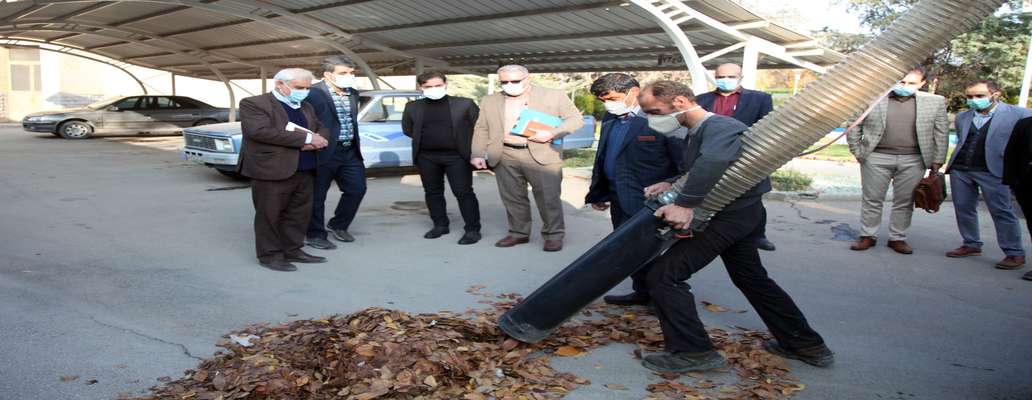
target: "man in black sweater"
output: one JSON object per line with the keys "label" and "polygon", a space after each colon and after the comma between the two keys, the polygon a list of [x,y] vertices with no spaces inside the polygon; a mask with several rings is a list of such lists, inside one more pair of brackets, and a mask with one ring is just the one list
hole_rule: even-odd
{"label": "man in black sweater", "polygon": [[[689,238],[680,240],[653,262],[647,272],[646,281],[664,335],[666,352],[645,356],[643,362],[644,367],[663,373],[707,370],[725,366],[726,360],[716,351],[698,315],[691,287],[685,281],[719,256],[733,282],[742,292],[770,330],[775,339],[766,343],[766,350],[784,357],[798,359],[815,366],[827,366],[833,362],[833,355],[817,332],[812,329],[789,295],[769,277],[761,262],[755,241],[764,231],[765,222],[762,194],[770,190],[769,179],[764,179],[726,206],[709,220],[707,228]],[[646,86],[639,97],[639,102],[649,121],[650,128],[659,133],[671,132],[682,126],[689,128],[681,164],[683,173],[688,176],[674,203],[660,207],[655,214],[676,229],[688,229],[694,216],[694,211],[728,168],[738,158],[742,147],[741,134],[749,128],[735,119],[702,110],[688,86],[672,81],[659,81]],[[646,187],[645,194],[650,197],[669,189],[677,178]]]}
{"label": "man in black sweater", "polygon": [[428,239],[433,239],[449,233],[449,222],[444,194],[444,180],[446,175],[452,191],[456,198],[465,224],[464,233],[458,244],[472,244],[481,240],[479,205],[472,186],[472,168],[469,162],[473,129],[479,114],[479,109],[471,99],[447,95],[446,75],[438,72],[428,72],[417,76],[417,87],[423,91],[424,98],[406,104],[402,120],[403,133],[412,138],[412,158],[419,171],[425,194],[425,199],[434,227],[423,236]]}

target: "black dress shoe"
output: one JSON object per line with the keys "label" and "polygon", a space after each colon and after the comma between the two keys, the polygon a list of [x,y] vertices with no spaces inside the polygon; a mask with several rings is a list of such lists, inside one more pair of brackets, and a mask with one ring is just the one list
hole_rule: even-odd
{"label": "black dress shoe", "polygon": [[614,295],[604,296],[603,299],[605,303],[613,305],[627,306],[636,305],[645,305],[649,303],[651,299],[648,293],[636,291],[629,294],[623,295]]}
{"label": "black dress shoe", "polygon": [[317,256],[306,253],[298,249],[297,253],[286,255],[285,259],[289,262],[308,263],[324,263],[328,260],[325,257]]}
{"label": "black dress shoe", "polygon": [[331,231],[334,237],[338,240],[344,242],[354,242],[355,238],[345,230],[341,229],[332,229]]}
{"label": "black dress shoe", "polygon": [[330,250],[338,248],[334,243],[325,238],[306,238],[305,244],[313,248],[324,250]]}
{"label": "black dress shoe", "polygon": [[438,238],[443,235],[448,234],[450,231],[448,227],[435,226],[429,231],[424,234],[424,238],[429,239],[433,239]]}
{"label": "black dress shoe", "polygon": [[467,231],[463,235],[458,242],[458,244],[463,245],[467,245],[476,243],[481,240],[481,236],[480,232],[476,231]]}
{"label": "black dress shoe", "polygon": [[775,251],[776,248],[774,244],[765,237],[762,237],[757,240],[757,246],[760,250],[771,251]]}
{"label": "black dress shoe", "polygon": [[260,265],[271,270],[278,271],[289,272],[297,270],[296,266],[289,262],[284,260],[275,260],[277,261],[263,262],[259,262]]}
{"label": "black dress shoe", "polygon": [[834,360],[834,353],[824,344],[796,350],[789,350],[781,346],[779,342],[773,339],[764,342],[764,349],[773,354],[786,358],[799,360],[811,365],[819,367],[827,367],[833,364]]}

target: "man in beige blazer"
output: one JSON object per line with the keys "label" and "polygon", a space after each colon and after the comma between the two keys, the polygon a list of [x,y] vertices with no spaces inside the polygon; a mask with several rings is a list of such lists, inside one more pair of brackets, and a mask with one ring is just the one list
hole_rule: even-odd
{"label": "man in beige blazer", "polygon": [[[528,182],[531,188],[543,222],[541,232],[545,241],[543,249],[547,251],[561,251],[564,234],[564,222],[561,199],[562,161],[561,146],[554,142],[584,125],[582,115],[563,91],[531,85],[528,70],[521,65],[506,65],[497,70],[503,92],[485,96],[480,103],[481,110],[474,128],[470,163],[477,169],[492,168],[507,215],[508,223],[508,235],[495,243],[496,247],[510,247],[528,242],[532,223],[530,204],[527,194]],[[551,130],[535,130],[535,135],[524,137],[510,133],[524,108],[557,116],[562,119],[562,124]]]}
{"label": "man in beige blazer", "polygon": [[936,171],[944,164],[948,146],[948,131],[949,125],[944,97],[919,91],[926,83],[926,71],[920,66],[910,71],[872,111],[857,130],[850,131],[847,138],[850,151],[861,165],[862,196],[860,239],[849,247],[857,251],[867,250],[876,244],[876,235],[882,219],[882,211],[887,190],[891,182],[893,190],[893,203],[890,221],[888,247],[901,254],[911,254],[913,250],[906,240],[905,231],[910,227],[913,211],[913,191],[927,170]]}

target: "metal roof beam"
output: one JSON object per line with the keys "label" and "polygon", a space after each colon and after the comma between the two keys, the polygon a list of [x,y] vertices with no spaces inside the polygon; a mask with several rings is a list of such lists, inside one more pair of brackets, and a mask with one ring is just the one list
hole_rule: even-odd
{"label": "metal roof beam", "polygon": [[48,4],[42,4],[30,3],[27,7],[23,8],[8,16],[0,20],[0,22],[8,23],[30,15],[35,12],[48,6]]}
{"label": "metal roof beam", "polygon": [[401,46],[397,49],[404,50],[443,48],[468,47],[478,46],[504,44],[512,44],[564,40],[609,37],[629,35],[637,35],[662,34],[664,30],[656,28],[645,28],[632,30],[593,32],[573,34],[563,34],[539,36],[521,37],[502,38],[472,41],[421,44],[406,46]]}
{"label": "metal roof beam", "polygon": [[589,3],[547,8],[540,8],[510,12],[484,15],[452,18],[419,22],[363,29],[353,30],[349,32],[356,34],[369,33],[375,33],[412,28],[421,28],[444,25],[473,22],[480,22],[493,20],[562,13],[579,11],[611,7],[617,7],[626,2],[622,0],[608,0]]}
{"label": "metal roof beam", "polygon": [[187,6],[177,6],[170,9],[162,10],[123,20],[107,24],[112,26],[119,27],[130,24],[141,22],[173,13],[191,8]]}
{"label": "metal roof beam", "polygon": [[289,10],[295,13],[309,13],[335,8],[358,4],[370,2],[376,0],[348,0],[344,1],[340,1],[323,5],[315,6],[299,9]]}

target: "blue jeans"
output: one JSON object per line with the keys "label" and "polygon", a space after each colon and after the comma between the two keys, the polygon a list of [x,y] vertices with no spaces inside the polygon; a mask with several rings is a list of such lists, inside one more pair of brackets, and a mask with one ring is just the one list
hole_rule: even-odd
{"label": "blue jeans", "polygon": [[983,245],[980,236],[977,208],[979,189],[994,222],[998,244],[1006,256],[1024,256],[1021,225],[1013,209],[1010,188],[1002,183],[1001,179],[986,171],[970,171],[952,170],[949,176],[958,228],[964,241],[962,246],[981,249]]}
{"label": "blue jeans", "polygon": [[342,193],[334,212],[333,216],[328,223],[330,229],[347,231],[356,214],[360,204],[366,192],[365,167],[358,150],[353,147],[347,148],[338,148],[332,159],[318,166],[316,173],[312,210],[312,214],[307,233],[307,238],[320,238],[325,239],[327,235],[324,212],[327,195],[331,185],[334,181]]}

